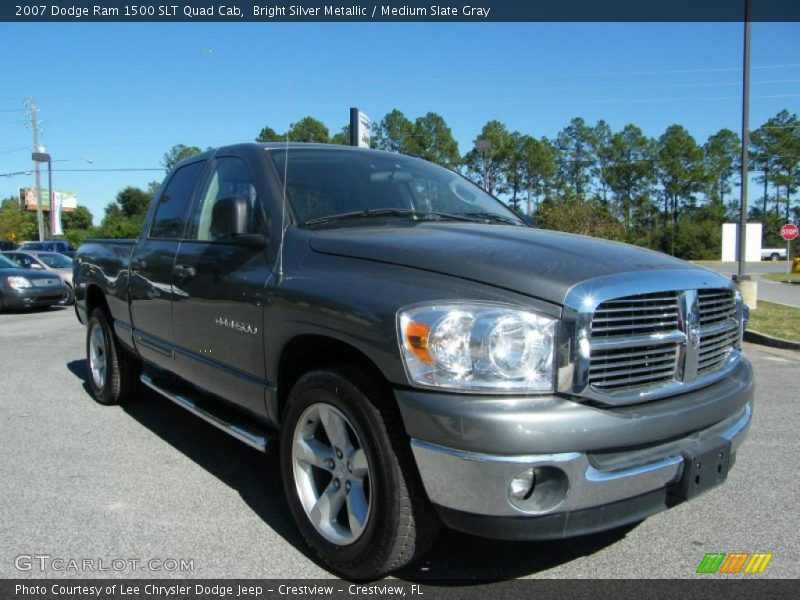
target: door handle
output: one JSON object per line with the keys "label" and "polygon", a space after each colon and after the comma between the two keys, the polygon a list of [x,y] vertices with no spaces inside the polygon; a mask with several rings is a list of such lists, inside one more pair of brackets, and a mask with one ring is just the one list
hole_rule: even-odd
{"label": "door handle", "polygon": [[176,265],[173,270],[174,275],[179,278],[184,278],[195,277],[196,271],[194,267],[187,265]]}
{"label": "door handle", "polygon": [[141,270],[146,268],[147,264],[145,260],[136,258],[136,259],[131,260],[130,267],[131,265],[131,269],[137,270]]}

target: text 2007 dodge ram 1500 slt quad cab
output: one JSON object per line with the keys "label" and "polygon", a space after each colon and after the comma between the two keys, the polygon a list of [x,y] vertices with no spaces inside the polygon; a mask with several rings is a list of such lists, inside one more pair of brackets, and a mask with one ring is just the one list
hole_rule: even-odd
{"label": "text 2007 dodge ram 1500 slt quad cab", "polygon": [[376,577],[406,564],[426,548],[439,524],[487,537],[523,540],[551,539],[586,534],[635,522],[724,481],[750,423],[754,390],[751,366],[740,352],[745,308],[730,280],[671,257],[627,245],[531,228],[500,202],[457,174],[412,157],[342,146],[243,144],[205,152],[177,164],[155,196],[139,240],[87,242],[78,250],[75,275],[78,318],[86,324],[89,383],[99,403],[118,404],[134,400],[140,382],[260,451],[277,445],[288,504],[303,537],[329,567],[350,578]]}

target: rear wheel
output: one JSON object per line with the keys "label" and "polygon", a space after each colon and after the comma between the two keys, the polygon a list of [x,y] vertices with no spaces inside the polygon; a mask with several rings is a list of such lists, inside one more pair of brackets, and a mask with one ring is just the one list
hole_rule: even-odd
{"label": "rear wheel", "polygon": [[96,308],[91,314],[87,326],[86,349],[89,385],[97,402],[106,405],[124,404],[135,398],[137,393],[141,368],[140,362],[120,345],[113,332],[106,313],[100,308]]}
{"label": "rear wheel", "polygon": [[397,420],[390,410],[378,410],[380,390],[357,372],[319,370],[308,373],[299,380],[290,392],[281,441],[281,467],[289,506],[303,537],[325,564],[344,576],[357,579],[376,578],[405,565],[421,554],[433,540],[438,524],[423,493],[406,440],[402,438]]}
{"label": "rear wheel", "polygon": [[780,260],[780,255],[777,253],[772,253],[771,255],[771,259],[772,261],[776,261]]}

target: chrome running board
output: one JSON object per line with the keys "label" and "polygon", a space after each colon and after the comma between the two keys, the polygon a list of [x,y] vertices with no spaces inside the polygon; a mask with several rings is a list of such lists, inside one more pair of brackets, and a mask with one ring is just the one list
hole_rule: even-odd
{"label": "chrome running board", "polygon": [[140,381],[145,385],[171,401],[238,440],[261,452],[266,452],[269,441],[267,436],[246,425],[235,424],[227,421],[215,415],[200,407],[195,401],[182,395],[175,394],[158,386],[147,374],[141,374]]}

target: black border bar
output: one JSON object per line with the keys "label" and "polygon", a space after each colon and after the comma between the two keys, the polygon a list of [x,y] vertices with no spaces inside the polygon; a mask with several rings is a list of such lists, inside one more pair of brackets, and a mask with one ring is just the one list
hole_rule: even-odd
{"label": "black border bar", "polygon": [[[740,22],[744,20],[744,0],[405,0],[145,0],[3,0],[0,4],[0,22],[339,22]],[[752,0],[752,22],[800,22],[800,0]]]}
{"label": "black border bar", "polygon": [[[411,582],[401,579],[360,582],[351,582],[335,579],[319,580],[153,579],[0,579],[0,597],[4,600],[277,600],[288,598],[307,598],[311,600],[482,600],[517,600],[528,598],[539,600],[609,600],[678,598],[704,600],[757,599],[784,600],[797,598],[798,584],[797,580],[763,579],[761,575],[723,579],[708,574],[695,579],[673,580],[517,580],[493,582],[476,581],[472,582],[429,581]],[[240,587],[247,591],[248,595],[238,595]],[[24,592],[17,586],[24,586]]]}

